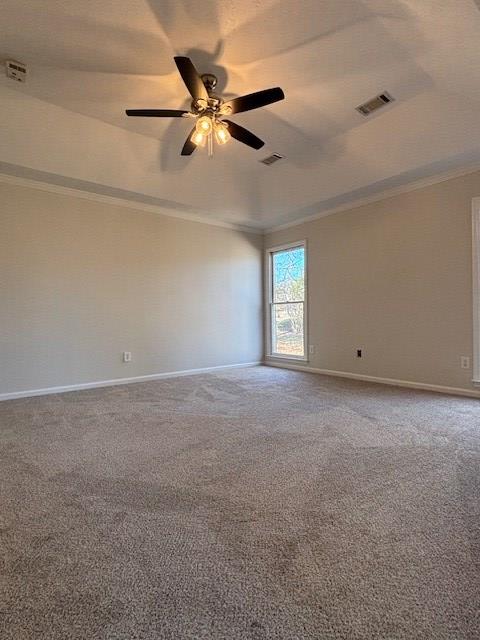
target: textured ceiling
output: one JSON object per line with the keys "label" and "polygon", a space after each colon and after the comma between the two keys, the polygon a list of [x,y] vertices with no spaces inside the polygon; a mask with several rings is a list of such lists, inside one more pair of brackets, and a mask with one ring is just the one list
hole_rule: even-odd
{"label": "textured ceiling", "polygon": [[[28,63],[29,75],[25,85],[0,77],[0,95],[3,113],[0,128],[0,169],[63,184],[151,203],[167,209],[263,228],[316,214],[330,207],[444,170],[480,161],[480,12],[474,0],[276,0],[85,0],[3,0],[0,23],[0,56]],[[268,142],[258,153],[232,140],[210,160],[202,149],[188,159],[178,155],[191,124],[183,120],[127,119],[124,108],[158,107],[181,108],[189,104],[172,58],[177,54],[190,55],[200,72],[216,72],[221,93],[239,95],[279,84],[285,90],[286,100],[264,109],[233,117]],[[385,90],[395,96],[395,102],[367,119],[355,112],[355,106]],[[257,161],[276,150],[287,158],[270,168]]]}

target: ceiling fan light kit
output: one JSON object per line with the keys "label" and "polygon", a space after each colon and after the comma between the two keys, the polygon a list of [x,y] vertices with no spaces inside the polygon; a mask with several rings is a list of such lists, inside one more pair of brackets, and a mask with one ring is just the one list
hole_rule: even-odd
{"label": "ceiling fan light kit", "polygon": [[231,136],[228,130],[228,124],[221,121],[215,121],[214,127],[215,137],[217,144],[222,145],[226,143],[230,140]]}
{"label": "ceiling fan light kit", "polygon": [[203,115],[198,118],[193,132],[190,139],[196,146],[205,146],[205,143],[208,142],[208,152],[209,156],[213,156],[213,140],[212,136],[214,136],[217,144],[222,145],[227,143],[231,137],[230,133],[228,131],[228,125],[215,117],[216,116]]}
{"label": "ceiling fan light kit", "polygon": [[214,140],[219,145],[225,145],[232,137],[256,150],[264,146],[265,142],[243,127],[229,120],[223,120],[224,116],[259,108],[284,99],[284,94],[281,88],[277,87],[260,91],[233,99],[226,102],[220,97],[212,93],[217,84],[217,78],[212,74],[204,74],[200,76],[189,58],[177,55],[174,59],[180,74],[192,98],[191,110],[133,109],[126,110],[127,116],[153,117],[183,117],[196,119],[195,125],[189,135],[181,151],[181,155],[191,155],[198,146],[202,147],[207,144],[209,157],[213,155]]}

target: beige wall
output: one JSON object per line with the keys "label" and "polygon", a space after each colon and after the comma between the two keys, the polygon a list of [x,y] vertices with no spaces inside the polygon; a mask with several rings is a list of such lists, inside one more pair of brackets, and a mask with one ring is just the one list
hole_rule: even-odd
{"label": "beige wall", "polygon": [[[261,236],[19,186],[0,183],[0,393],[254,361],[261,357]],[[472,356],[471,200],[480,194],[480,173],[475,173],[266,235],[265,247],[307,238],[309,289],[309,341],[316,349],[307,366],[325,369],[471,389],[472,371],[460,369],[460,355]],[[125,365],[121,360],[123,350],[132,351],[133,361]],[[364,358],[355,358],[356,348],[363,348]]]}
{"label": "beige wall", "polygon": [[[261,236],[112,205],[20,186],[0,183],[0,393],[10,392],[260,360],[262,352]],[[127,364],[121,362],[122,351],[132,351],[133,361]]]}
{"label": "beige wall", "polygon": [[[460,355],[472,356],[472,281],[471,210],[472,198],[480,195],[480,173],[477,172],[270,234],[265,238],[265,247],[303,239],[308,243],[309,318],[309,343],[315,346],[315,353],[307,365],[317,368],[471,389],[472,370],[461,370]],[[365,351],[362,360],[355,357],[357,347]]]}

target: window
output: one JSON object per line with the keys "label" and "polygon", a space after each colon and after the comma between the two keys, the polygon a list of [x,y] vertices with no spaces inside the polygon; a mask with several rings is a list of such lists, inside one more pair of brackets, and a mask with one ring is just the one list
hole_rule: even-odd
{"label": "window", "polygon": [[296,359],[306,359],[306,258],[305,243],[301,242],[267,250],[268,296],[268,324],[267,331],[269,356]]}
{"label": "window", "polygon": [[473,334],[473,344],[474,348],[473,359],[473,382],[480,383],[480,196],[473,199],[472,207],[473,237]]}

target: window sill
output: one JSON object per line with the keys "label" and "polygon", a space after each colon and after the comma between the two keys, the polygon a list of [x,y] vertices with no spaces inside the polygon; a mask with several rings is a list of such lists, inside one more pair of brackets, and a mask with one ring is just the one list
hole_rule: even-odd
{"label": "window sill", "polygon": [[292,356],[277,354],[269,354],[265,356],[266,360],[272,359],[273,360],[286,360],[291,361],[308,362],[309,360],[307,356],[296,356],[290,355]]}

